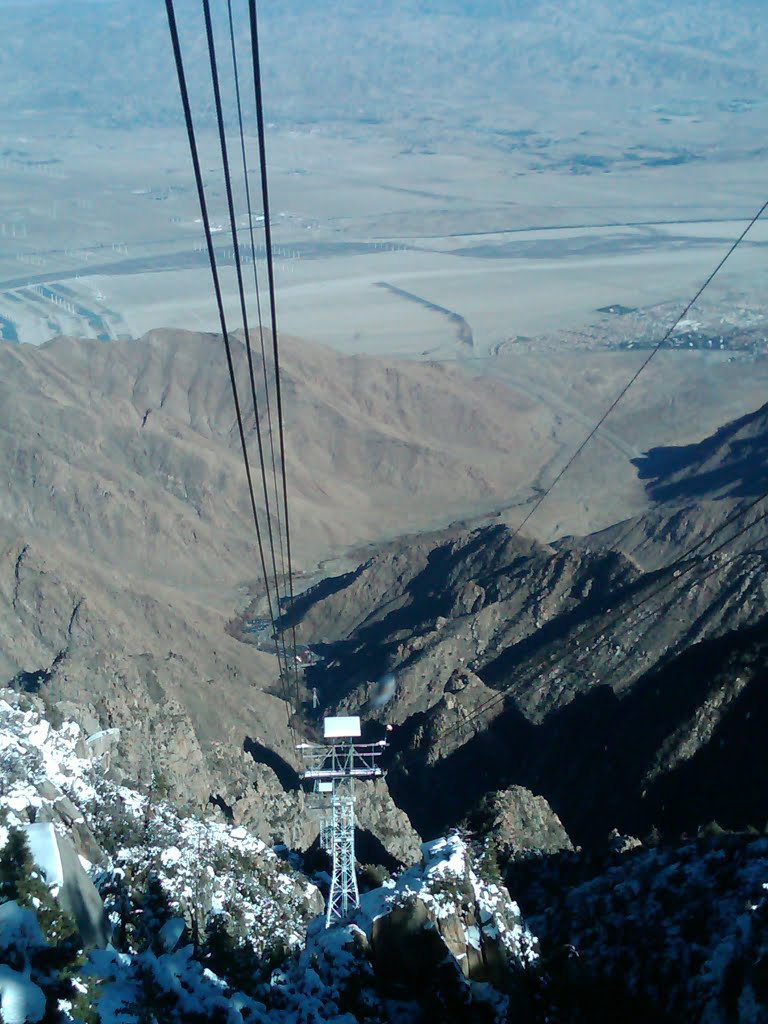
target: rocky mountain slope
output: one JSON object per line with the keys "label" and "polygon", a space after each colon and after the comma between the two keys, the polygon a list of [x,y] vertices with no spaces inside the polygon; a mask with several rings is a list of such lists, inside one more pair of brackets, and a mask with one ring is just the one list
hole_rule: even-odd
{"label": "rocky mountain slope", "polygon": [[[229,380],[221,340],[214,336],[161,330],[136,341],[108,345],[62,338],[40,348],[0,346],[1,416],[3,475],[10,482],[0,505],[1,516],[56,537],[57,541],[124,570],[190,588],[207,586],[213,574],[242,581],[243,565],[253,564],[246,495]],[[488,508],[533,479],[537,463],[554,449],[546,439],[550,423],[535,404],[508,387],[437,364],[387,362],[361,357],[346,357],[294,339],[285,339],[282,366],[291,497],[299,562],[376,537],[391,529],[395,507],[402,531]],[[234,340],[234,359],[254,462],[258,466],[244,345]],[[265,395],[257,374],[258,396],[264,421]],[[540,451],[527,450],[538,437]]]}
{"label": "rocky mountain slope", "polygon": [[[309,587],[297,602],[298,635],[318,656],[305,681],[317,689],[323,709],[363,710],[374,731],[386,720],[397,724],[389,783],[402,809],[395,808],[386,786],[371,787],[361,807],[362,824],[402,863],[419,843],[401,810],[427,835],[462,819],[489,790],[518,786],[546,799],[575,843],[594,842],[616,825],[637,833],[655,824],[682,831],[717,813],[732,825],[759,820],[766,809],[749,786],[729,805],[724,781],[737,775],[711,752],[757,694],[764,615],[762,504],[722,533],[733,541],[690,573],[664,574],[663,567],[759,493],[767,413],[762,409],[683,449],[653,450],[637,462],[652,510],[594,535],[546,545],[517,535],[500,517],[424,532],[428,527],[487,508],[534,476],[533,462],[559,445],[532,403],[499,384],[438,366],[342,357],[290,341],[284,356],[290,486],[299,566],[310,572],[319,553],[380,538],[355,570]],[[138,341],[107,346],[64,339],[39,349],[1,348],[0,452],[8,485],[0,500],[0,666],[7,681],[73,707],[72,716],[87,728],[120,727],[119,765],[126,778],[144,787],[160,772],[175,799],[200,806],[212,796],[237,824],[247,820],[262,838],[305,847],[314,839],[297,778],[285,703],[275,691],[275,660],[232,626],[245,607],[259,614],[258,576],[231,404],[218,338],[160,331]],[[700,799],[672,798],[673,775],[690,771],[701,780]],[[377,705],[374,682],[388,669],[397,677],[393,699]],[[721,798],[706,803],[704,779],[723,781]],[[413,533],[381,545],[393,522]],[[312,733],[312,717],[302,713],[293,723]],[[235,343],[238,371],[244,371],[245,350]],[[743,521],[757,525],[736,537]]]}
{"label": "rocky mountain slope", "polygon": [[[764,566],[767,502],[760,500],[766,412],[761,409],[696,446],[648,455],[648,465],[674,465],[674,484],[682,496],[644,515],[588,538],[564,539],[551,547],[527,541],[502,524],[455,530],[393,545],[336,584],[328,582],[303,596],[299,633],[321,656],[308,674],[328,704],[363,710],[375,722],[394,722],[397,752],[389,776],[391,790],[419,828],[428,833],[468,814],[489,789],[518,784],[547,798],[575,843],[598,843],[614,826],[644,834],[655,824],[677,835],[717,816],[730,825],[761,824],[768,816],[759,762],[767,614]],[[383,668],[395,674],[396,688],[386,703],[377,701],[375,681]],[[671,571],[663,567],[706,538],[719,523],[724,529]],[[663,486],[654,474],[651,495]]]}
{"label": "rocky mountain slope", "polygon": [[[288,766],[295,764],[284,701],[275,693],[276,659],[235,638],[227,623],[248,604],[262,600],[254,538],[221,339],[201,334],[157,332],[137,341],[106,346],[64,338],[40,348],[0,346],[0,474],[5,482],[0,498],[0,679],[28,689],[44,688],[52,701],[71,700],[101,724],[121,727],[121,764],[135,782],[145,784],[154,770],[164,773],[175,797],[199,803],[218,793],[237,819],[249,813],[261,835],[269,839],[273,822],[295,820],[293,795],[286,795],[272,768],[254,755],[268,738],[269,747]],[[302,343],[285,340],[283,380],[288,418],[286,434],[295,558],[299,571],[315,571],[317,559],[399,528],[420,528],[497,504],[533,474],[535,441],[553,451],[542,411],[503,385],[436,365],[344,358]],[[235,365],[241,385],[247,381],[246,350],[235,338]],[[383,789],[371,820],[394,814]],[[296,844],[312,841],[292,830],[282,838]],[[253,457],[253,414],[246,416]],[[398,824],[391,835],[411,835]]]}

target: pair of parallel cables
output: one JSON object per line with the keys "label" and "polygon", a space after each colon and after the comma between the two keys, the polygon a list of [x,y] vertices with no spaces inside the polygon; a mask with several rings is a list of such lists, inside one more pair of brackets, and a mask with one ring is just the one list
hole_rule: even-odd
{"label": "pair of parallel cables", "polygon": [[[255,484],[238,385],[212,230],[177,22],[173,0],[166,0],[167,15],[213,284],[227,364],[271,628],[276,647],[281,694],[287,709],[289,730],[296,745],[290,705],[299,708],[300,694],[295,625],[292,620],[294,593],[285,447],[285,438],[275,294],[275,284],[265,144],[265,132],[256,0],[248,0],[251,56],[257,132],[272,345],[272,373],[274,380],[275,410],[270,399],[270,378],[259,284],[243,112],[231,0],[227,0],[229,38],[236,99],[240,155],[248,219],[250,252],[258,318],[258,330],[276,526],[273,530],[266,447],[263,438],[242,257],[239,243],[230,160],[225,128],[217,53],[209,0],[202,0],[202,7],[234,259],[258,451],[269,559],[266,552],[265,535],[257,504]],[[288,649],[284,629],[279,628],[281,607],[287,599],[290,618],[292,649]],[[273,419],[278,429],[279,453],[275,451]],[[280,571],[275,541],[276,532]]]}

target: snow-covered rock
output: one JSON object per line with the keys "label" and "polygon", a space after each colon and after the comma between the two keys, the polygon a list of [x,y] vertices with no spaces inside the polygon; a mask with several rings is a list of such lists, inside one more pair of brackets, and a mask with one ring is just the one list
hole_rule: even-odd
{"label": "snow-covered rock", "polygon": [[111,930],[102,899],[68,836],[57,831],[52,822],[41,822],[24,826],[32,858],[43,874],[47,884],[63,909],[75,920],[80,937],[86,947],[105,946],[109,939]]}
{"label": "snow-covered rock", "polygon": [[[0,1019],[6,1024],[35,1024],[42,1019],[45,1011],[45,996],[41,989],[30,977],[30,955],[47,945],[35,915],[30,909],[21,906],[14,900],[0,905]],[[10,959],[14,961],[14,966],[3,962]]]}
{"label": "snow-covered rock", "polygon": [[6,956],[9,950],[15,949],[23,951],[40,949],[45,946],[45,941],[34,913],[27,908],[19,906],[16,901],[10,900],[0,905],[0,956]]}
{"label": "snow-covered rock", "polygon": [[116,750],[120,739],[120,730],[116,728],[110,728],[105,730],[99,730],[88,736],[85,740],[85,745],[88,755],[93,758],[100,758],[112,753]]}
{"label": "snow-covered rock", "polygon": [[422,863],[402,873],[394,883],[364,895],[359,920],[370,941],[378,968],[393,974],[411,974],[415,977],[439,963],[450,953],[467,979],[503,984],[509,972],[527,966],[538,958],[537,941],[523,921],[521,913],[499,880],[482,879],[465,842],[457,835],[422,844]]}
{"label": "snow-covered rock", "polygon": [[4,1024],[37,1024],[45,1014],[46,1003],[43,991],[23,973],[14,970],[4,964],[0,964],[0,1015]]}
{"label": "snow-covered rock", "polygon": [[512,990],[516,977],[537,963],[536,940],[524,924],[519,911],[499,882],[484,878],[465,842],[457,835],[423,844],[421,863],[406,871],[391,883],[363,895],[360,909],[348,922],[326,929],[323,916],[310,924],[306,945],[298,957],[273,974],[269,997],[269,1022],[292,1024],[296,1021],[352,1024],[356,1021],[377,1022],[461,1021],[470,1024],[505,1022],[512,1002],[502,989]]}

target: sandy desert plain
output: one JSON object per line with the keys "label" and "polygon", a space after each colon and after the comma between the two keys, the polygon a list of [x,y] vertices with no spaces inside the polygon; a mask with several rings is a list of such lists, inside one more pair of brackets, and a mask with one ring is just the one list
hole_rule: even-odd
{"label": "sandy desert plain", "polygon": [[[754,160],[624,169],[617,173],[574,174],[569,170],[531,170],[527,154],[496,153],[470,146],[464,155],[404,153],[395,139],[354,140],[318,130],[276,132],[268,139],[281,329],[348,352],[446,358],[455,353],[455,333],[445,313],[455,313],[469,324],[475,357],[512,337],[589,326],[610,304],[643,307],[690,296],[743,227],[759,198],[759,168]],[[0,215],[0,310],[7,339],[39,343],[59,332],[125,338],[163,325],[214,331],[218,326],[185,140],[178,132],[95,132],[98,142],[5,137]],[[207,137],[205,151],[214,172],[209,195],[217,247],[230,272],[223,276],[231,314],[237,314],[232,242],[215,150]],[[768,226],[759,222],[728,270],[749,280],[760,267],[759,248],[768,242]],[[246,216],[238,224],[242,249],[249,244]],[[257,248],[264,237],[256,221]],[[56,303],[67,296],[71,307]]]}

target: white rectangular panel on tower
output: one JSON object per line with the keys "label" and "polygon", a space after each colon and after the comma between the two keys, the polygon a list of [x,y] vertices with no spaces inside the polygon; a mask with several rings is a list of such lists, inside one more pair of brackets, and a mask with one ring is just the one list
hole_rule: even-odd
{"label": "white rectangular panel on tower", "polygon": [[345,716],[341,717],[329,717],[324,719],[324,739],[336,739],[359,738],[361,735],[361,726],[359,716]]}
{"label": "white rectangular panel on tower", "polygon": [[318,792],[323,793],[329,793],[333,792],[333,783],[329,781],[320,781],[318,784]]}

